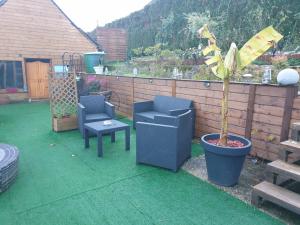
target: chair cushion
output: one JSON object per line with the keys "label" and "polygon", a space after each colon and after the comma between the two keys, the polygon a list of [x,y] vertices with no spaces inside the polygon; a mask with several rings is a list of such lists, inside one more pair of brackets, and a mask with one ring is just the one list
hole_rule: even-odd
{"label": "chair cushion", "polygon": [[99,113],[97,114],[87,114],[86,117],[86,122],[93,122],[107,120],[111,119],[107,114],[103,113]]}
{"label": "chair cushion", "polygon": [[145,112],[137,113],[135,114],[135,118],[136,122],[147,122],[151,123],[154,122],[154,116],[160,115],[162,116],[166,116],[167,114],[154,111],[147,111],[149,112]]}
{"label": "chair cushion", "polygon": [[186,109],[192,108],[193,106],[193,102],[190,100],[175,97],[167,96],[155,96],[154,101],[154,110],[158,112],[164,113],[168,113],[169,110]]}

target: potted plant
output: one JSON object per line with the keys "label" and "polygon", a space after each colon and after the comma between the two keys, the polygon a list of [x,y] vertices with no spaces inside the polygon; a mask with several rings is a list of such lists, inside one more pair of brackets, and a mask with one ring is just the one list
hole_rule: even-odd
{"label": "potted plant", "polygon": [[73,130],[78,128],[77,122],[77,118],[76,114],[63,114],[65,115],[59,114],[55,114],[57,115],[53,115],[52,120],[53,130],[57,132]]}
{"label": "potted plant", "polygon": [[212,57],[205,61],[208,66],[212,66],[211,68],[214,74],[223,80],[223,90],[221,116],[221,131],[219,135],[218,133],[204,135],[201,139],[201,143],[204,149],[207,167],[208,179],[215,184],[223,186],[232,186],[238,183],[238,180],[244,163],[245,157],[251,150],[251,141],[243,137],[232,134],[228,134],[228,106],[229,86],[230,77],[238,71],[244,68],[278,42],[283,37],[271,26],[266,28],[251,38],[239,51],[235,43],[232,43],[228,52],[224,60],[222,56],[220,48],[217,46],[217,42],[214,34],[210,32],[207,25],[204,25],[198,32],[200,38],[204,38],[208,39],[208,45],[202,52],[204,56],[213,53]]}
{"label": "potted plant", "polygon": [[49,73],[49,92],[50,106],[52,121],[52,126],[53,130],[57,132],[64,131],[72,130],[77,128],[77,94],[76,77],[75,73],[62,74],[65,76],[57,76],[57,73]]}

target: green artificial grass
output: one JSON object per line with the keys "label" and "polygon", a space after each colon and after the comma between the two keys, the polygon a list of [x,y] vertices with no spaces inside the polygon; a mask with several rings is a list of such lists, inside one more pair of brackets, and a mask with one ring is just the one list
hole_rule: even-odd
{"label": "green artificial grass", "polygon": [[[115,224],[119,225],[132,224],[142,225],[146,224],[159,225],[228,224],[282,224],[277,220],[271,217],[201,180],[192,176],[181,170],[177,173],[162,169],[141,165],[135,165],[135,131],[131,132],[131,149],[129,153],[125,151],[123,131],[116,133],[116,143],[110,143],[110,138],[106,135],[104,142],[104,158],[98,158],[96,151],[96,138],[91,139],[91,148],[87,150],[83,148],[83,140],[78,131],[58,133],[52,132],[48,103],[22,104],[0,106],[0,142],[15,145],[20,149],[20,163],[19,174],[15,183],[9,190],[0,195],[0,225],[74,225]],[[193,155],[198,155],[202,153],[200,146],[195,144],[193,148]],[[131,124],[128,119],[121,120]]]}

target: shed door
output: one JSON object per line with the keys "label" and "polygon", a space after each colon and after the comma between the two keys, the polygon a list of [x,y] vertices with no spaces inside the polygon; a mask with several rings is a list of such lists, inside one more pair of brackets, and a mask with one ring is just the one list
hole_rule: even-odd
{"label": "shed door", "polygon": [[26,67],[27,81],[28,85],[29,97],[33,99],[46,99],[49,97],[48,88],[48,81],[49,63],[39,62],[41,61],[38,61],[34,62],[26,62]]}

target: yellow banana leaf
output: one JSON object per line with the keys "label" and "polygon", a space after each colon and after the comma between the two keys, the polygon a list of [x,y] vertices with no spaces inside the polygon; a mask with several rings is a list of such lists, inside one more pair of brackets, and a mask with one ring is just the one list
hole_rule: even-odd
{"label": "yellow banana leaf", "polygon": [[208,26],[206,23],[202,28],[199,29],[198,34],[199,34],[201,38],[207,38],[211,43],[212,44],[216,42],[216,39],[214,35],[209,31]]}
{"label": "yellow banana leaf", "polygon": [[208,65],[211,65],[215,63],[218,63],[222,61],[222,57],[220,55],[216,55],[214,56],[204,62]]}
{"label": "yellow banana leaf", "polygon": [[216,76],[223,80],[224,80],[225,77],[229,76],[229,72],[228,71],[224,66],[223,62],[220,62],[219,64],[211,68],[212,71],[215,75]]}
{"label": "yellow banana leaf", "polygon": [[218,48],[216,44],[212,44],[212,45],[207,46],[202,52],[204,56],[205,56],[214,51],[219,51],[220,53],[221,49],[219,48]]}
{"label": "yellow banana leaf", "polygon": [[256,59],[262,55],[271,47],[276,43],[280,41],[283,37],[280,33],[279,33],[271,26],[269,26],[258,33],[254,36],[241,48],[239,52],[240,60],[240,69],[244,68]]}

